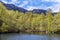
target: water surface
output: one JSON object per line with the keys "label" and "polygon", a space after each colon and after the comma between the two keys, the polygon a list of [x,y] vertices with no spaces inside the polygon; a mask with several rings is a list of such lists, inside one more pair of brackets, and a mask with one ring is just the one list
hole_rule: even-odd
{"label": "water surface", "polygon": [[51,35],[43,34],[28,34],[24,33],[26,34],[23,34],[19,33],[21,34],[15,33],[10,33],[8,34],[0,34],[0,40],[60,40],[60,34],[49,34]]}

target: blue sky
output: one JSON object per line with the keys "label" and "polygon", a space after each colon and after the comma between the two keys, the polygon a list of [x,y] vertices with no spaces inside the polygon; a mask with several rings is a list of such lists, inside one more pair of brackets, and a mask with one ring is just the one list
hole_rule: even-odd
{"label": "blue sky", "polygon": [[24,8],[28,10],[39,9],[45,9],[48,10],[46,9],[51,8],[53,12],[55,12],[59,11],[60,7],[60,0],[0,0],[2,1],[9,4],[13,4],[19,7],[20,7]]}

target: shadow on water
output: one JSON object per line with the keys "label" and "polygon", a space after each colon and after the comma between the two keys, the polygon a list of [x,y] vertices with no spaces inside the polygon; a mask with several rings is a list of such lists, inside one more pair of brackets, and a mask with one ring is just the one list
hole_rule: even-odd
{"label": "shadow on water", "polygon": [[60,34],[45,34],[39,33],[41,34],[34,33],[36,34],[32,33],[31,34],[29,33],[9,33],[7,34],[0,34],[0,40],[60,40]]}

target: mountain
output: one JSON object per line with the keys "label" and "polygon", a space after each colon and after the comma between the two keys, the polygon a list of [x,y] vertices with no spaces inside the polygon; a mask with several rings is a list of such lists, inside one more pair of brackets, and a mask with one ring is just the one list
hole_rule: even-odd
{"label": "mountain", "polygon": [[40,9],[35,9],[31,11],[34,13],[46,13],[46,10]]}
{"label": "mountain", "polygon": [[[34,9],[31,11],[29,11],[23,8],[15,6],[14,4],[7,4],[3,2],[0,1],[6,8],[6,9],[11,10],[17,11],[25,13],[26,12],[32,12],[34,14],[35,13],[39,14],[42,13],[46,15],[47,10],[39,9]],[[54,15],[56,13],[51,14]]]}
{"label": "mountain", "polygon": [[23,8],[15,6],[16,5],[11,4],[7,4],[0,1],[6,8],[6,9],[11,10],[22,12],[26,12],[27,10]]}
{"label": "mountain", "polygon": [[42,13],[46,15],[47,10],[39,9],[34,9],[33,8],[32,13],[38,13],[38,14]]}
{"label": "mountain", "polygon": [[[7,4],[3,2],[0,1],[6,8],[6,9],[11,10],[17,11],[16,10],[20,12],[27,12],[29,11],[23,8],[19,7],[18,7],[13,4]],[[44,13],[45,15],[46,10],[40,9],[34,9],[31,11],[29,12],[35,13],[39,13],[37,14]]]}

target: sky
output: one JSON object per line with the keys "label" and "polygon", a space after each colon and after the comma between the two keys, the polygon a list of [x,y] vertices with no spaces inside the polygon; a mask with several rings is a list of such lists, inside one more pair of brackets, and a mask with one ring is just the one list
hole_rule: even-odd
{"label": "sky", "polygon": [[25,8],[25,9],[29,10],[38,9],[42,9],[47,10],[48,8],[52,9],[53,12],[57,12],[60,11],[60,0],[0,0],[3,2],[9,4],[13,4],[19,7]]}

